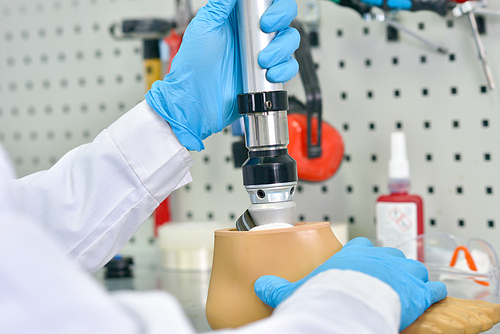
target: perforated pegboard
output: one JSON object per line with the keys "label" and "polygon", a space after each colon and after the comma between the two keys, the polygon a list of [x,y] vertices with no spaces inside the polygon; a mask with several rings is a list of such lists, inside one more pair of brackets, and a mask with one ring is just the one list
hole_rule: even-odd
{"label": "perforated pegboard", "polygon": [[[356,12],[323,0],[320,4],[320,45],[312,53],[319,66],[319,78],[323,94],[324,118],[338,129],[345,142],[345,157],[339,172],[329,181],[318,183],[300,182],[296,196],[297,220],[312,221],[325,220],[350,222],[351,237],[363,235],[374,239],[374,203],[378,195],[387,192],[387,162],[389,158],[389,137],[392,130],[406,131],[412,178],[412,191],[423,196],[425,205],[425,223],[427,231],[441,231],[458,235],[482,237],[495,245],[500,245],[499,167],[500,151],[500,92],[488,92],[467,18],[440,17],[432,13],[400,13],[400,23],[450,50],[447,56],[437,53],[413,38],[401,32],[399,42],[387,42],[385,24],[378,22],[363,22]],[[118,42],[111,39],[107,30],[111,23],[122,18],[154,15],[173,16],[173,1],[101,0],[63,1],[13,1],[0,0],[0,138],[13,158],[20,175],[49,167],[66,151],[93,138],[103,128],[143,98],[144,89],[140,41]],[[235,139],[226,131],[207,140],[205,152],[194,154],[196,163],[192,170],[194,182],[172,195],[173,220],[234,220],[250,205],[241,181],[241,170],[232,168],[230,145]],[[489,57],[494,79],[500,85],[500,18],[486,17],[486,34],[481,36]],[[303,99],[303,90],[297,78],[285,86],[289,92]],[[304,17],[305,0],[299,0],[299,17]],[[490,8],[500,10],[500,5],[491,1]],[[200,1],[194,3],[194,9],[203,5]]]}

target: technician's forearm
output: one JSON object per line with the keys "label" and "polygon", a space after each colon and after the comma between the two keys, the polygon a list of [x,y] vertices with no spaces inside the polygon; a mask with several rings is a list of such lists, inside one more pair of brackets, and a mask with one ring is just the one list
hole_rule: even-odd
{"label": "technician's forearm", "polygon": [[191,180],[188,170],[192,164],[192,158],[187,151],[179,142],[169,127],[146,103],[142,102],[98,135],[92,143],[81,146],[67,153],[51,169],[28,176],[19,180],[27,212],[40,221],[49,232],[59,240],[70,257],[77,260],[86,270],[93,272],[106,263],[130,238],[161,201],[173,191]]}

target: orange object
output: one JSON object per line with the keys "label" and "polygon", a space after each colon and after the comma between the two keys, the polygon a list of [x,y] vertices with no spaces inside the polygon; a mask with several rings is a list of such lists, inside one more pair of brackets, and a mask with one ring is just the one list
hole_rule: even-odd
{"label": "orange object", "polygon": [[[291,113],[288,116],[289,140],[288,150],[290,155],[297,162],[298,178],[301,180],[313,182],[320,182],[326,180],[335,174],[339,167],[343,158],[344,148],[343,140],[337,130],[326,122],[322,122],[321,133],[321,145],[322,153],[320,157],[316,158],[308,158],[307,147],[307,117],[305,114]],[[311,134],[312,138],[317,138],[317,134],[318,122],[316,117],[312,118]]]}
{"label": "orange object", "polygon": [[[455,266],[458,256],[459,252],[463,250],[464,254],[468,267],[473,271],[477,271],[477,268],[473,259],[472,256],[466,246],[458,246],[455,250],[452,256],[452,258],[450,262],[450,267],[451,267]],[[479,284],[486,286],[489,286],[489,282],[481,281],[474,278],[474,281]]]}
{"label": "orange object", "polygon": [[164,42],[169,46],[169,59],[166,68],[166,73],[169,73],[171,68],[171,64],[173,59],[177,53],[180,47],[182,41],[182,37],[181,35],[177,33],[175,29],[172,29],[167,37],[164,38]]}

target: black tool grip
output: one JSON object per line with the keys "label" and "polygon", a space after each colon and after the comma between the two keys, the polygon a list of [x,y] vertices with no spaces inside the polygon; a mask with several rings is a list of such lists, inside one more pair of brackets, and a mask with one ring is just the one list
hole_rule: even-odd
{"label": "black tool grip", "polygon": [[449,1],[447,0],[413,0],[412,2],[412,6],[410,10],[412,12],[424,10],[436,12],[438,14],[444,17],[447,13],[449,8]]}

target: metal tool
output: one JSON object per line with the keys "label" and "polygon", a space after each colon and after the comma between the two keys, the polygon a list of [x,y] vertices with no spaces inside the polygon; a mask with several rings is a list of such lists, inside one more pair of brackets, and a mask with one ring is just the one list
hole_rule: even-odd
{"label": "metal tool", "polygon": [[[492,91],[495,89],[495,85],[489,65],[485,50],[481,40],[475,16],[475,13],[481,12],[485,13],[483,9],[487,4],[486,0],[481,1],[468,1],[456,6],[452,11],[452,12],[455,17],[459,17],[465,14],[467,14],[471,27],[476,45],[485,75],[489,89]],[[493,11],[486,11],[487,14],[496,13]],[[500,15],[499,13],[494,15]]]}
{"label": "metal tool", "polygon": [[[446,54],[448,52],[447,48],[439,45],[416,33],[402,25],[395,20],[391,18],[386,14],[388,11],[401,10],[406,10],[414,12],[423,10],[428,11],[432,11],[442,16],[446,15],[450,7],[448,0],[422,0],[400,1],[394,1],[390,2],[386,0],[378,0],[370,1],[370,5],[360,0],[331,0],[334,2],[342,6],[349,7],[357,11],[365,21],[369,22],[373,21],[384,22],[389,26],[404,32],[417,39],[440,53]],[[379,13],[372,12],[374,7],[380,8],[383,12]]]}
{"label": "metal tool", "polygon": [[295,205],[293,198],[297,182],[297,171],[296,162],[289,156],[287,148],[288,142],[288,130],[287,119],[288,101],[287,92],[283,90],[283,83],[270,83],[266,78],[266,71],[258,65],[257,58],[260,51],[269,44],[276,34],[266,34],[260,30],[260,18],[273,0],[238,0],[237,5],[239,41],[242,66],[244,94],[238,95],[239,113],[244,115],[245,131],[245,140],[248,151],[248,158],[242,167],[243,182],[252,203],[248,209],[236,222],[238,230],[247,230],[256,225],[275,223],[284,223],[293,224],[295,217]]}

